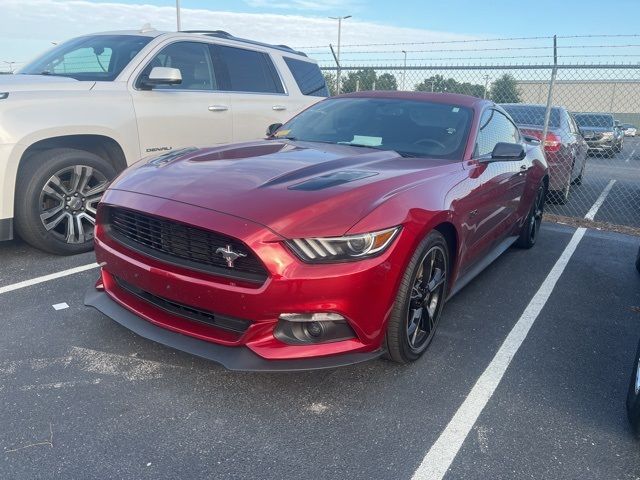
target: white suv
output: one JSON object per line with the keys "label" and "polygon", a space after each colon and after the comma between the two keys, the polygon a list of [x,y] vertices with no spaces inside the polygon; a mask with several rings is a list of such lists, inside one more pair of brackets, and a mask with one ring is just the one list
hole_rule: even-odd
{"label": "white suv", "polygon": [[0,240],[12,239],[13,227],[23,239],[40,249],[59,254],[71,254],[89,250],[92,244],[95,207],[107,185],[119,171],[144,156],[187,146],[207,146],[263,138],[269,125],[283,122],[328,94],[324,78],[315,62],[289,47],[269,45],[234,37],[223,31],[165,33],[147,29],[142,31],[104,33],[75,38],[54,48],[23,68],[15,75],[0,75]]}

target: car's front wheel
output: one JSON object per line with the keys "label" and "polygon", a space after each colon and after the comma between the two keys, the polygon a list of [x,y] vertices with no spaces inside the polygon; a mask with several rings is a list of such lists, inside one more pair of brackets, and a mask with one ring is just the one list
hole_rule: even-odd
{"label": "car's front wheel", "polygon": [[412,257],[402,278],[388,323],[386,339],[388,358],[399,363],[408,363],[416,360],[424,353],[434,336],[446,297],[449,267],[449,253],[446,240],[440,232],[432,231],[419,245]]}
{"label": "car's front wheel", "polygon": [[68,255],[87,251],[92,248],[93,230],[97,205],[109,183],[117,175],[114,167],[104,159],[90,152],[66,148],[59,148],[40,152],[28,159],[28,163],[21,170],[16,187],[15,216],[15,224],[18,234],[27,242],[35,247],[55,254]]}

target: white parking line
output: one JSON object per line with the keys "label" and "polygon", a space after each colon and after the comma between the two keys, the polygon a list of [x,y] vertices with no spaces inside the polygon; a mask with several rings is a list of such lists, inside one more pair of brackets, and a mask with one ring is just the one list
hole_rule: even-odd
{"label": "white parking line", "polygon": [[578,228],[574,233],[570,241],[538,290],[488,366],[477,381],[471,391],[439,437],[427,453],[413,476],[413,480],[441,480],[447,472],[467,436],[496,389],[513,358],[524,341],[533,324],[548,300],[556,284],[585,233],[586,228]]}
{"label": "white parking line", "polygon": [[625,161],[627,163],[629,163],[629,160],[634,156],[636,149],[632,150],[632,151],[630,155],[629,155]]}
{"label": "white parking line", "polygon": [[617,180],[610,180],[610,181],[591,208],[587,213],[584,218],[593,221],[597,212],[604,202],[616,181]]}
{"label": "white parking line", "polygon": [[96,268],[100,265],[96,263],[95,263],[85,265],[42,276],[20,282],[2,287],[0,287],[0,294],[6,293],[48,281],[82,272]]}

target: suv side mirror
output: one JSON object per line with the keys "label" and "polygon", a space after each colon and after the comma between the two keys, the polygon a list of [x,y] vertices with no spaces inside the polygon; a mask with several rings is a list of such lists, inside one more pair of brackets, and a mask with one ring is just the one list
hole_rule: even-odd
{"label": "suv side mirror", "polygon": [[182,83],[182,78],[180,70],[176,68],[162,67],[153,67],[147,78],[143,80],[142,85],[147,88],[151,89],[157,86],[164,85],[177,85]]}
{"label": "suv side mirror", "polygon": [[491,154],[491,161],[518,161],[523,159],[527,156],[524,148],[521,144],[517,143],[513,143],[499,142],[495,146]]}
{"label": "suv side mirror", "polygon": [[266,132],[267,137],[272,137],[275,133],[283,124],[281,123],[276,123],[269,125]]}

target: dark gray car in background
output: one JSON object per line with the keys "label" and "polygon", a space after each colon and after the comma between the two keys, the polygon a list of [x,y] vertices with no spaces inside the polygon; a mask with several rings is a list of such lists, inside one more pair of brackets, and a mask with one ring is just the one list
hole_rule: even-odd
{"label": "dark gray car in background", "polygon": [[[573,119],[567,110],[559,105],[551,108],[547,135],[543,145],[549,169],[549,199],[558,203],[564,204],[568,198],[571,185],[580,185],[585,169],[588,147]],[[523,135],[536,138],[542,141],[543,128],[546,109],[545,105],[517,103],[501,105],[511,116],[519,128]]]}
{"label": "dark gray car in background", "polygon": [[577,124],[580,128],[589,147],[589,153],[597,155],[601,155],[610,157],[621,151],[622,152],[624,136],[616,125],[613,115],[604,113],[574,113],[573,115]]}

